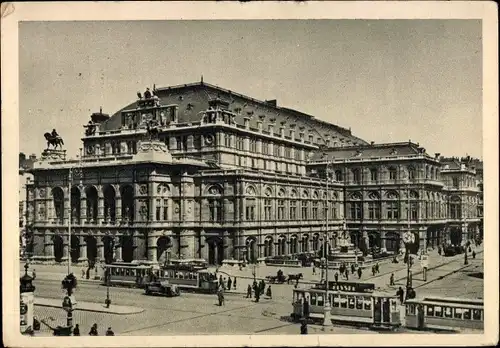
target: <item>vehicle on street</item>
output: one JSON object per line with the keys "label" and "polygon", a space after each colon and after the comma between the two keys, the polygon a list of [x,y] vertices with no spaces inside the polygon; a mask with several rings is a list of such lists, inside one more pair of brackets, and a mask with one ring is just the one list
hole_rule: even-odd
{"label": "vehicle on street", "polygon": [[175,265],[166,265],[159,269],[154,271],[154,273],[160,280],[167,280],[170,284],[174,284],[182,290],[216,294],[218,287],[218,282],[216,276],[204,267],[191,264],[179,264]]}
{"label": "vehicle on street", "polygon": [[115,286],[136,287],[143,288],[147,284],[147,280],[152,271],[152,266],[146,265],[127,263],[116,263],[112,264],[106,264],[104,267],[104,274],[109,271],[109,285],[106,280],[103,276],[103,284],[106,285]]}
{"label": "vehicle on street", "polygon": [[147,284],[145,290],[145,295],[165,295],[171,297],[180,296],[180,291],[179,287],[174,284],[170,284],[167,280],[156,280]]}
{"label": "vehicle on street", "polygon": [[455,330],[459,329],[480,330],[484,330],[484,303],[482,299],[466,299],[433,297],[425,297],[420,299],[410,299],[405,302],[406,312],[405,320],[407,328],[423,330]]}

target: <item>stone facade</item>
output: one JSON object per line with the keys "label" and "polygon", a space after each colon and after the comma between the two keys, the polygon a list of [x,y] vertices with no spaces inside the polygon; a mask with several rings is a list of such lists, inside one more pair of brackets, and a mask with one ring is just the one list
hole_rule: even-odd
{"label": "stone facade", "polygon": [[[365,239],[366,245],[396,251],[401,247],[400,235],[409,228],[405,212],[409,195],[411,210],[410,229],[417,232],[422,247],[440,244],[445,238],[448,226],[448,191],[442,179],[440,159],[426,154],[424,149],[413,143],[371,145],[351,134],[349,130],[317,120],[312,116],[277,106],[276,101],[260,101],[202,83],[158,89],[110,117],[100,112],[93,115],[83,139],[83,153],[78,161],[55,157],[53,152],[42,157],[32,170],[34,181],[27,189],[28,203],[34,207],[26,217],[33,234],[35,259],[61,262],[71,257],[73,262],[124,261],[162,262],[166,259],[183,259],[202,258],[213,264],[229,259],[256,261],[259,257],[317,251],[325,235],[325,221],[328,213],[328,238],[334,247],[337,233],[347,226],[355,243]],[[461,224],[474,225],[478,220],[472,217]],[[72,230],[71,240],[67,237],[70,214]],[[326,167],[333,173],[327,185]]]}

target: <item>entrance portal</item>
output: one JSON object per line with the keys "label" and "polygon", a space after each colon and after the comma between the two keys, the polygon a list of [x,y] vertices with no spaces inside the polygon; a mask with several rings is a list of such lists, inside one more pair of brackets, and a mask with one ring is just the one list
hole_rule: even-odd
{"label": "entrance portal", "polygon": [[97,241],[95,237],[91,236],[88,236],[84,239],[86,239],[87,249],[87,256],[90,268],[91,267],[92,268],[96,261],[97,255]]}
{"label": "entrance portal", "polygon": [[80,248],[79,237],[75,235],[72,235],[71,238],[71,260],[73,263],[77,263],[79,258],[80,258]]}
{"label": "entrance portal", "polygon": [[64,244],[63,239],[62,237],[58,235],[54,235],[53,239],[54,245],[54,253],[55,261],[57,262],[61,262],[63,257],[64,251]]}
{"label": "entrance portal", "polygon": [[105,236],[101,239],[103,240],[104,248],[104,260],[106,264],[110,264],[113,263],[114,255],[114,241],[112,237],[110,236]]}
{"label": "entrance portal", "polygon": [[130,236],[123,236],[122,239],[122,258],[124,262],[132,262],[134,258],[134,247],[133,238]]}
{"label": "entrance portal", "polygon": [[216,237],[212,238],[207,241],[208,245],[208,263],[211,265],[221,265],[224,257],[223,253],[224,251],[223,246],[223,242],[220,238]]}

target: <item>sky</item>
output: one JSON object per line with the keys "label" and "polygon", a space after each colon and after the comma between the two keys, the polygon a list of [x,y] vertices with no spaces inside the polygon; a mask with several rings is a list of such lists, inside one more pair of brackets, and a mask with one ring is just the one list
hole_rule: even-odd
{"label": "sky", "polygon": [[482,158],[482,47],[481,20],[333,20],[160,21],[44,22],[22,22],[19,27],[20,111],[20,151],[39,156],[47,144],[42,134],[55,128],[64,139],[69,155],[77,154],[84,131],[83,126],[102,105],[104,113],[112,114],[136,99],[136,93],[155,84],[159,87],[198,82],[203,74],[204,81],[260,100],[277,99],[278,105],[298,110],[343,127],[350,128],[355,136],[378,143],[411,141],[420,143],[431,156],[436,152],[449,156],[470,156]]}

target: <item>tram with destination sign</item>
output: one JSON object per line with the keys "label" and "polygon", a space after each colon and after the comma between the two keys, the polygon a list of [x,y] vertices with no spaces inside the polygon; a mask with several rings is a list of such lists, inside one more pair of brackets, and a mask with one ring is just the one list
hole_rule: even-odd
{"label": "tram with destination sign", "polygon": [[152,271],[152,266],[146,265],[126,263],[117,263],[113,264],[108,264],[104,265],[104,274],[109,271],[109,284],[107,281],[105,276],[102,277],[103,284],[111,286],[140,287],[145,287],[148,277]]}
{"label": "tram with destination sign", "polygon": [[217,293],[218,282],[215,274],[208,271],[205,267],[187,263],[185,264],[166,265],[159,269],[152,272],[159,279],[165,279],[171,284],[175,285],[182,290],[211,293]]}
{"label": "tram with destination sign", "polygon": [[[331,307],[331,316],[333,321],[365,325],[375,328],[393,329],[401,325],[400,311],[398,305],[398,299],[395,295],[375,291],[375,285],[368,283],[329,282],[329,287],[328,294]],[[307,306],[309,310],[308,316],[312,319],[324,319],[324,308],[326,297],[326,284],[324,283],[311,288],[305,289],[293,289],[293,310],[292,317],[296,320],[304,317],[304,310]]]}
{"label": "tram with destination sign", "polygon": [[484,303],[482,299],[464,299],[452,298],[430,297],[425,297],[421,299],[410,299],[405,302],[406,312],[405,320],[407,328],[423,330],[449,330],[453,331],[462,329],[475,330],[484,330]]}

